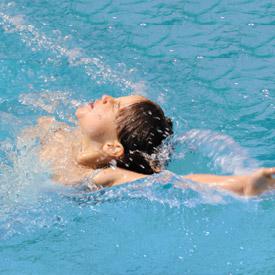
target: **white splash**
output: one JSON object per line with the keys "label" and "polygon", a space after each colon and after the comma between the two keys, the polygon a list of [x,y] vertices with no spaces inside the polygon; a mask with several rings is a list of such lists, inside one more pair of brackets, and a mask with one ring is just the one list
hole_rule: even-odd
{"label": "white splash", "polygon": [[20,94],[19,101],[20,103],[25,105],[30,106],[35,110],[42,110],[51,115],[61,120],[65,120],[69,122],[75,123],[74,113],[76,108],[82,104],[80,101],[72,99],[70,93],[66,91],[56,90],[57,91],[49,90],[43,90],[38,92],[24,93]]}
{"label": "white splash", "polygon": [[[71,66],[82,66],[86,74],[98,84],[110,83],[118,85],[122,90],[130,90],[136,93],[141,93],[145,90],[145,86],[144,82],[135,83],[116,73],[109,65],[105,63],[102,57],[90,57],[85,54],[83,49],[79,48],[68,48],[65,46],[61,46],[62,42],[67,40],[68,36],[62,37],[56,41],[37,29],[36,27],[26,22],[24,15],[18,15],[12,16],[0,11],[0,26],[8,33],[17,33],[20,37],[22,42],[28,46],[33,51],[47,50],[56,55],[54,59],[49,58],[48,61],[54,62],[56,58],[66,58]],[[131,69],[127,71],[131,72]]]}
{"label": "white splash", "polygon": [[176,143],[183,143],[193,150],[196,150],[204,156],[210,158],[213,163],[214,167],[221,168],[223,172],[228,173],[239,174],[243,174],[255,169],[260,166],[259,162],[249,156],[247,150],[243,148],[229,136],[219,133],[208,130],[202,130],[194,129],[187,132],[183,135],[176,139]]}

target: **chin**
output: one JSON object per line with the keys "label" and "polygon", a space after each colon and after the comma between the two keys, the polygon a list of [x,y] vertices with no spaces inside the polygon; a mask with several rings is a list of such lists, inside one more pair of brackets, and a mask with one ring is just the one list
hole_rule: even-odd
{"label": "chin", "polygon": [[81,105],[83,106],[78,107],[75,113],[76,117],[79,119],[84,116],[87,112],[87,106],[85,105]]}

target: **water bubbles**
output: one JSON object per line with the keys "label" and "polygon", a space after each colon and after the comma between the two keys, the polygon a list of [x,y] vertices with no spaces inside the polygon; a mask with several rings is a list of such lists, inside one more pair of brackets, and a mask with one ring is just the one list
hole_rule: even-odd
{"label": "water bubbles", "polygon": [[267,89],[262,89],[262,94],[263,92],[264,97],[268,98],[270,95],[269,90]]}
{"label": "water bubbles", "polygon": [[20,24],[24,24],[24,15],[16,15],[17,16],[13,16],[11,19],[11,23],[17,26],[22,25]]}
{"label": "water bubbles", "polygon": [[12,1],[13,2],[9,2],[7,5],[7,7],[12,8],[14,8],[16,5],[16,3]]}
{"label": "water bubbles", "polygon": [[52,32],[54,35],[59,36],[61,35],[61,31],[58,29],[54,29]]}
{"label": "water bubbles", "polygon": [[81,50],[82,52],[82,50],[78,48],[74,48],[69,50],[68,49],[67,54],[69,62],[69,63],[73,65],[75,60],[81,56],[82,54]]}
{"label": "water bubbles", "polygon": [[192,248],[190,249],[189,250],[189,254],[191,255],[196,251]]}
{"label": "water bubbles", "polygon": [[161,104],[165,104],[166,102],[165,95],[168,94],[169,90],[168,92],[168,89],[164,89],[166,93],[162,92],[160,93],[157,99],[157,101]]}

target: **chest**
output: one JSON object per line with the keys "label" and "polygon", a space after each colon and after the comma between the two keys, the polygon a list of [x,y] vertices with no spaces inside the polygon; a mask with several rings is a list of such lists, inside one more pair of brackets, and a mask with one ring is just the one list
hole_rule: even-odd
{"label": "chest", "polygon": [[49,135],[49,138],[44,140],[41,145],[41,149],[39,155],[40,159],[46,164],[50,167],[54,181],[70,185],[76,184],[80,182],[91,172],[90,169],[86,169],[79,166],[76,162],[74,158],[74,146],[76,146],[75,141],[75,137],[72,133],[62,129],[61,129]]}

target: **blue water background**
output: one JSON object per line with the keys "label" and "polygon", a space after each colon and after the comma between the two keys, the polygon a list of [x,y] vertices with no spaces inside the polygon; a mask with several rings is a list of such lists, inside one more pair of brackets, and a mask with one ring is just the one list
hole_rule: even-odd
{"label": "blue water background", "polygon": [[79,190],[54,186],[35,158],[38,144],[26,144],[17,137],[22,129],[33,124],[40,115],[52,115],[65,122],[73,123],[75,105],[98,97],[105,93],[117,96],[140,93],[160,103],[175,123],[176,150],[169,169],[178,174],[192,173],[208,173],[227,174],[240,172],[260,166],[275,166],[275,87],[274,72],[275,50],[275,4],[271,1],[109,1],[68,0],[52,1],[2,0],[0,4],[0,242],[0,272],[5,274],[190,274],[271,274],[275,272],[275,245],[274,192],[253,200],[244,200],[207,189],[199,191],[179,188],[178,178],[151,178],[144,182],[111,189],[105,193],[86,194]]}

